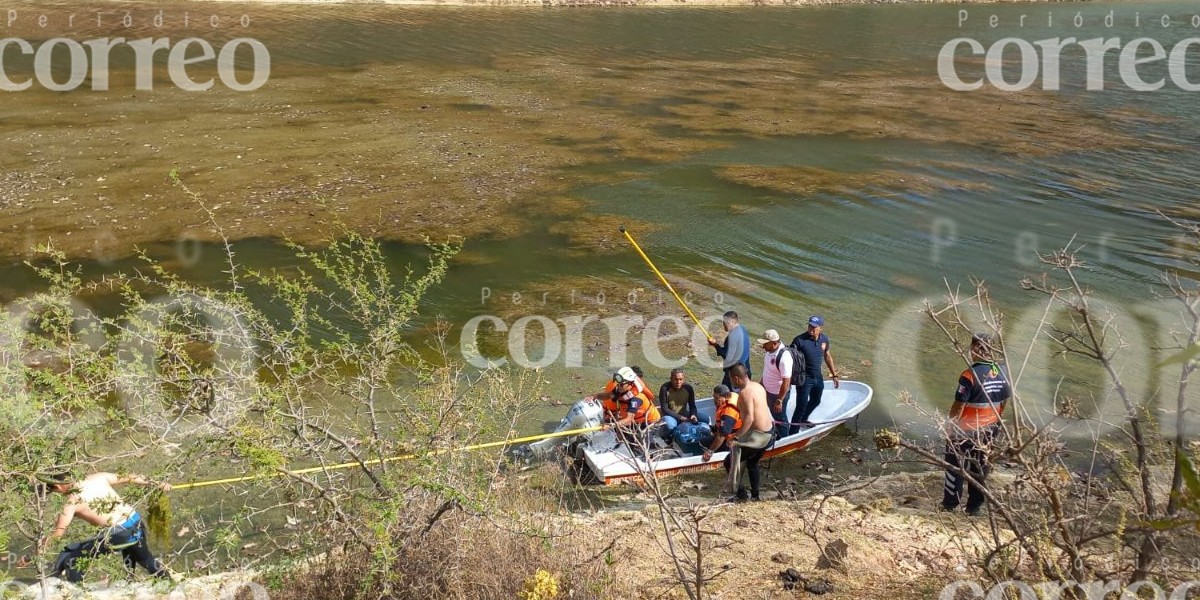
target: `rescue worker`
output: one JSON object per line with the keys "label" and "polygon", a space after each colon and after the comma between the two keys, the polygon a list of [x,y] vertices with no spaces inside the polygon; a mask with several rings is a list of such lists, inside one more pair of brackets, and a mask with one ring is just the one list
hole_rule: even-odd
{"label": "rescue worker", "polygon": [[[997,363],[995,359],[994,338],[985,332],[973,335],[970,347],[972,365],[961,373],[949,417],[945,461],[950,466],[945,472],[943,510],[952,511],[958,507],[965,485],[967,492],[966,513],[971,516],[979,515],[986,498],[981,489],[990,470],[988,463],[988,449],[1001,427],[1000,418],[1011,393],[1010,381],[1006,367]],[[979,486],[967,482],[960,470],[970,475]]]}
{"label": "rescue worker", "polygon": [[[708,462],[714,453],[732,450],[731,444],[742,425],[742,419],[737,404],[739,395],[727,386],[722,384],[715,387],[713,391],[713,397],[717,407],[714,418],[714,426],[716,433],[712,442],[702,455],[703,461]],[[727,473],[730,471],[732,463],[732,451],[724,459],[723,464]]]}
{"label": "rescue worker", "polygon": [[[620,409],[615,395],[616,381],[616,374],[609,380],[602,392],[588,396],[584,399],[591,401],[600,400],[605,410],[605,419],[615,421],[620,418],[618,414]],[[635,387],[648,401],[653,402],[656,397],[646,384],[644,380],[639,367],[623,367],[629,369],[636,377]]]}
{"label": "rescue worker", "polygon": [[638,426],[642,429],[659,421],[661,417],[659,410],[649,399],[635,372],[630,367],[623,367],[613,376],[614,388],[612,396],[617,407],[616,420],[608,424],[608,428]]}
{"label": "rescue worker", "polygon": [[613,390],[608,398],[601,398],[604,404],[606,423],[602,426],[604,430],[617,429],[622,441],[632,448],[648,445],[648,439],[644,435],[649,428],[659,422],[661,417],[657,406],[649,400],[635,372],[629,367],[623,367],[613,375]]}

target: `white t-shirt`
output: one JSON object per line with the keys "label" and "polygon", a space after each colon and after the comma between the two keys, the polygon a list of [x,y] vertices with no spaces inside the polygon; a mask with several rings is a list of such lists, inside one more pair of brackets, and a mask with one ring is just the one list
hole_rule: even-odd
{"label": "white t-shirt", "polygon": [[[792,368],[792,355],[781,345],[773,352],[767,352],[764,358],[763,379],[763,386],[767,392],[773,395],[777,394],[783,381],[791,378]],[[779,364],[775,365],[777,356]]]}
{"label": "white t-shirt", "polygon": [[101,478],[89,477],[77,484],[79,500],[86,505],[94,512],[106,520],[109,526],[119,525],[127,520],[134,511],[132,507],[124,503],[120,497],[107,481]]}

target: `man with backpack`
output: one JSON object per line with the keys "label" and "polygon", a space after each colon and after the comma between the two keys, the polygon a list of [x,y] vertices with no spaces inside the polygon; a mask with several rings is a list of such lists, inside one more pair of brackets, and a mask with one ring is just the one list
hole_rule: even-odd
{"label": "man with backpack", "polygon": [[840,381],[829,349],[830,343],[829,337],[822,332],[824,321],[820,315],[814,315],[809,318],[807,331],[794,338],[791,345],[803,356],[806,364],[806,372],[803,382],[798,385],[796,408],[792,416],[790,433],[795,433],[802,428],[812,427],[811,415],[820,403],[823,394],[824,384],[821,369],[823,363],[828,365],[829,372],[835,388],[840,387]]}
{"label": "man with backpack", "polygon": [[786,406],[789,393],[793,386],[793,377],[804,372],[803,364],[796,370],[796,353],[782,345],[777,330],[769,329],[764,333],[764,337],[756,340],[764,349],[764,363],[762,384],[766,391],[767,403],[776,426],[777,437],[783,437],[788,433]]}

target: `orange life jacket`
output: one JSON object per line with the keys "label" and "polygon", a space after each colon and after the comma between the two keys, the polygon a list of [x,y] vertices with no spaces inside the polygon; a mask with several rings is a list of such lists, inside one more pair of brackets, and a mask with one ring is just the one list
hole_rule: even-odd
{"label": "orange life jacket", "polygon": [[726,438],[726,443],[731,439],[735,438],[737,433],[741,428],[743,424],[742,418],[737,403],[737,392],[731,396],[731,399],[718,409],[715,416],[715,424],[718,434],[721,426],[721,422],[725,416],[730,416],[734,418],[735,422],[732,432]]}
{"label": "orange life jacket", "polygon": [[[641,377],[638,377],[636,388],[637,392],[642,393],[650,402],[654,402],[656,398],[656,394],[649,388]],[[610,380],[606,385],[605,392],[611,395],[611,394],[615,389],[615,381]]]}
{"label": "orange life jacket", "polygon": [[629,413],[628,409],[631,400],[635,398],[641,398],[641,403],[637,410],[633,415],[633,422],[640,424],[649,424],[657,422],[661,419],[661,414],[657,406],[647,398],[645,392],[639,392],[629,397],[617,400],[620,405],[619,418],[625,418]]}
{"label": "orange life jacket", "polygon": [[1006,371],[994,363],[977,363],[962,372],[956,397],[963,405],[961,413],[954,422],[961,430],[969,432],[993,425],[999,421],[1007,399],[1011,394]]}
{"label": "orange life jacket", "polygon": [[614,397],[611,391],[609,391],[602,397],[602,404],[606,419],[613,421],[619,420],[622,412],[620,405]]}
{"label": "orange life jacket", "polygon": [[[661,419],[661,414],[658,407],[653,404],[655,396],[645,384],[640,376],[634,387],[634,394],[643,397],[642,407],[634,417],[634,421],[638,423],[654,423]],[[627,403],[615,398],[614,392],[616,385],[615,381],[610,380],[606,385],[602,404],[607,418],[613,421],[623,419],[627,413]]]}
{"label": "orange life jacket", "polygon": [[638,384],[641,390],[649,402],[654,403],[656,400],[656,395],[640,376],[638,378]]}

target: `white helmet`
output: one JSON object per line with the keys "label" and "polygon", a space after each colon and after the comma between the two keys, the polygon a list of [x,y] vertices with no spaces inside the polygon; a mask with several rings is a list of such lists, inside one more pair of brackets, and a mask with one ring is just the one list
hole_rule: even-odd
{"label": "white helmet", "polygon": [[614,375],[612,380],[617,383],[635,383],[637,380],[637,374],[628,366],[620,368]]}

